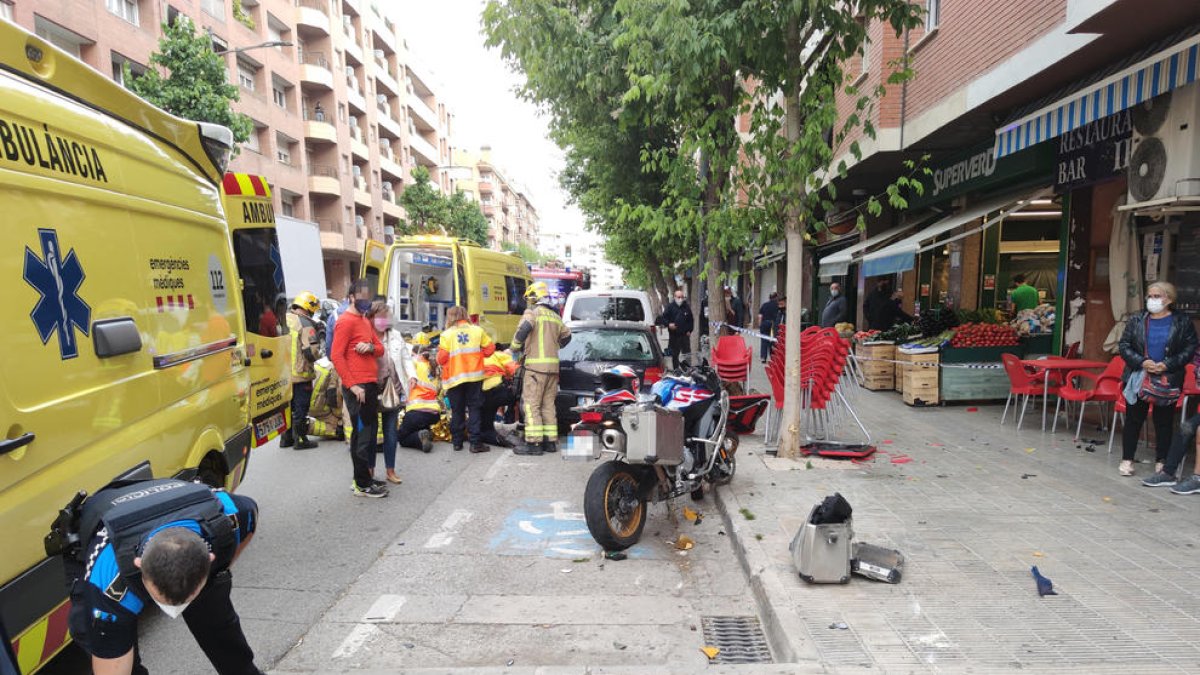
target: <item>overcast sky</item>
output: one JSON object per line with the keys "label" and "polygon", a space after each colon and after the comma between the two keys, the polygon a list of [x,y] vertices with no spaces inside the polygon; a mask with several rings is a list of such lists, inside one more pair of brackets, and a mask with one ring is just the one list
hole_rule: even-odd
{"label": "overcast sky", "polygon": [[480,19],[485,0],[393,0],[386,5],[391,6],[398,30],[407,40],[410,52],[433,75],[435,92],[450,108],[455,120],[451,141],[455,147],[475,152],[483,145],[491,145],[493,163],[511,179],[527,187],[544,231],[584,231],[583,218],[576,208],[566,206],[567,196],[558,186],[557,175],[563,164],[562,153],[547,136],[547,121],[538,114],[535,106],[518,98],[513,89],[523,80],[504,64],[497,50],[489,50],[484,45]]}

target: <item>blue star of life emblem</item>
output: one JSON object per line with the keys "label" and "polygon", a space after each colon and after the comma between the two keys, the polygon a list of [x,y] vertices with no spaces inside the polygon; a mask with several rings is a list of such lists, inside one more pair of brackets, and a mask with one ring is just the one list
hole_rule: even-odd
{"label": "blue star of life emblem", "polygon": [[273,265],[273,280],[276,287],[280,292],[284,291],[285,280],[280,250],[277,245],[272,244],[270,248],[269,257]]}
{"label": "blue star of life emblem", "polygon": [[78,346],[74,330],[79,329],[85,337],[90,335],[90,306],[79,296],[79,289],[85,278],[82,266],[73,248],[64,256],[61,251],[56,231],[52,229],[39,229],[38,233],[42,251],[41,257],[27,246],[25,252],[23,279],[41,295],[30,316],[44,345],[57,330],[61,360],[75,358],[78,354]]}
{"label": "blue star of life emblem", "polygon": [[464,345],[469,342],[469,336],[465,333],[461,332],[456,336],[459,344]]}

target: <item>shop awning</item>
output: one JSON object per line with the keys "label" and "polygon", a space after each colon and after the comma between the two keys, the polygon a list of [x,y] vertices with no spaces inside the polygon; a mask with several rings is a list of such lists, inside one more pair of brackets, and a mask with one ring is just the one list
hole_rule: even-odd
{"label": "shop awning", "polygon": [[[979,232],[1002,220],[1008,215],[1022,209],[1034,200],[1050,196],[1052,188],[1041,188],[1032,193],[1026,191],[995,198],[970,207],[959,213],[949,216],[914,234],[879,250],[863,256],[864,274],[869,277],[903,272],[915,268],[915,258],[918,254]],[[998,215],[984,222],[977,228],[942,239],[937,238],[944,234],[998,211]]]}
{"label": "shop awning", "polygon": [[911,228],[912,224],[903,224],[889,229],[851,246],[819,259],[819,277],[825,277],[842,276],[848,273],[848,268],[852,261],[861,258],[861,253],[869,248],[881,245]]}
{"label": "shop awning", "polygon": [[1093,84],[1084,87],[1057,101],[1006,125],[997,131],[996,156],[1003,157],[1046,140],[1058,137],[1096,120],[1133,107],[1145,101],[1196,81],[1200,75],[1200,35],[1195,35],[1156,53]]}

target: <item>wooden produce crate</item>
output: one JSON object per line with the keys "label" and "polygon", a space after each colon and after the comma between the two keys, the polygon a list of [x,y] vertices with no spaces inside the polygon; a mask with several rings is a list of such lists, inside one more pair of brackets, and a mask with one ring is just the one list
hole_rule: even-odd
{"label": "wooden produce crate", "polygon": [[[903,394],[903,399],[906,404],[914,406],[929,406],[938,405],[940,401],[939,390],[939,366],[928,366],[904,365],[902,377],[896,379],[902,380]],[[898,355],[898,359],[904,359],[911,363],[932,364],[939,364],[939,353],[927,353],[926,354]]]}
{"label": "wooden produce crate", "polygon": [[1010,389],[1010,383],[1005,370],[997,362],[984,362],[964,365],[978,367],[954,368],[942,368],[940,395],[943,402],[1006,400]]}
{"label": "wooden produce crate", "polygon": [[900,363],[895,364],[896,369],[895,376],[895,388],[897,392],[903,393],[904,389],[904,379],[907,373],[915,369],[919,370],[921,369],[907,364],[915,363],[938,362],[938,353],[934,352],[922,354],[909,354],[897,348],[894,359]]}
{"label": "wooden produce crate", "polygon": [[895,357],[895,345],[891,343],[876,343],[874,344],[861,344],[856,347],[856,355],[860,359],[859,364],[863,374],[865,387],[870,390],[877,391],[892,390],[895,386],[895,364],[891,362]]}

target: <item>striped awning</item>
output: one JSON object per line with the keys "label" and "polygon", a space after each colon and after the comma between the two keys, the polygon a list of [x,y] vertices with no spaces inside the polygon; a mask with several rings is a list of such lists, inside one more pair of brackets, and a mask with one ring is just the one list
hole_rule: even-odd
{"label": "striped awning", "polygon": [[1057,137],[1084,126],[1088,123],[1132,107],[1150,99],[1196,81],[1200,75],[1200,35],[1194,35],[1093,84],[1085,87],[1055,102],[998,129],[995,153],[997,157],[1004,157],[1041,142]]}

